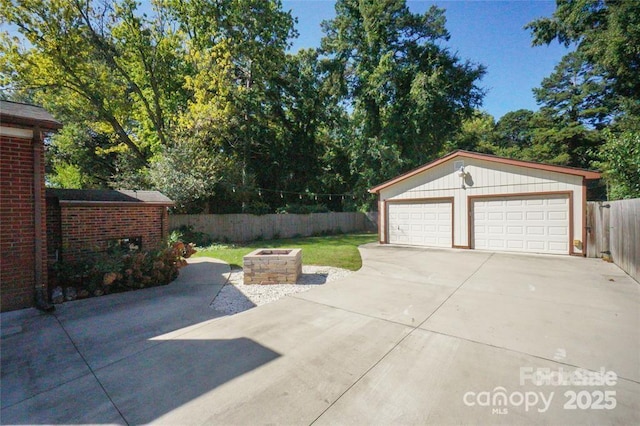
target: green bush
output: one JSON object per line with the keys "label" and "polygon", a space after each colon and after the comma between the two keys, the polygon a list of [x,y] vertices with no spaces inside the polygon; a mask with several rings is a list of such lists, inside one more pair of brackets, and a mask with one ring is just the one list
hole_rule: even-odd
{"label": "green bush", "polygon": [[55,271],[59,285],[66,287],[75,287],[78,291],[87,290],[89,295],[105,294],[168,284],[177,278],[179,269],[186,264],[185,258],[196,252],[191,245],[177,241],[157,250],[123,253],[118,251],[85,253],[80,260],[69,262],[59,262],[56,266]]}
{"label": "green bush", "polygon": [[207,234],[199,231],[195,231],[192,226],[184,225],[172,231],[169,237],[169,243],[174,243],[180,241],[192,244],[198,247],[206,247],[212,244],[213,241],[211,237]]}
{"label": "green bush", "polygon": [[303,205],[293,203],[295,204],[288,204],[284,206],[277,209],[276,212],[278,214],[302,214],[321,213],[325,213],[330,211],[327,206],[323,204],[313,205]]}
{"label": "green bush", "polygon": [[611,132],[605,132],[606,142],[600,147],[600,153],[602,160],[598,165],[604,169],[604,176],[608,184],[609,190],[609,199],[612,200],[640,197],[640,132],[634,132],[628,131],[619,134],[615,134]]}
{"label": "green bush", "polygon": [[259,201],[251,203],[247,205],[243,211],[243,213],[257,215],[264,215],[272,213],[272,209],[267,203]]}

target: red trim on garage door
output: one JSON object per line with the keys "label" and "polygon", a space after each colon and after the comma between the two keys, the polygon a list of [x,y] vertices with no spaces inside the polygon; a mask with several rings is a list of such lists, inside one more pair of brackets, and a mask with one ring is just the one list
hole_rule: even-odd
{"label": "red trim on garage door", "polygon": [[423,198],[388,200],[385,201],[385,216],[384,243],[389,243],[389,204],[421,204],[436,203],[449,202],[451,205],[451,247],[454,247],[454,222],[455,212],[454,197],[439,197],[435,198]]}
{"label": "red trim on garage door", "polygon": [[564,195],[568,197],[569,208],[569,237],[568,241],[569,247],[569,254],[574,255],[573,244],[573,231],[574,227],[573,204],[573,191],[551,191],[549,192],[534,192],[526,193],[504,194],[493,194],[470,196],[467,199],[468,215],[468,240],[470,248],[474,248],[474,241],[473,237],[474,233],[473,224],[474,224],[473,205],[474,201],[478,200],[487,199],[518,198],[543,197],[557,195]]}

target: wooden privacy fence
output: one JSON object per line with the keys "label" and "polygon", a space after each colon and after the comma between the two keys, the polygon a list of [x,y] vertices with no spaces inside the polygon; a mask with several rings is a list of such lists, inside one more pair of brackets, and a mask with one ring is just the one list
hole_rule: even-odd
{"label": "wooden privacy fence", "polygon": [[640,199],[623,200],[602,202],[587,202],[587,224],[588,228],[587,257],[610,257],[612,261],[637,281],[640,281]]}
{"label": "wooden privacy fence", "polygon": [[203,232],[216,241],[229,241],[240,242],[260,239],[287,238],[297,236],[307,236],[325,233],[376,231],[377,227],[377,220],[375,214],[354,212],[331,213],[293,214],[272,214],[257,216],[249,214],[229,214],[217,215],[213,214],[193,215],[170,215],[169,220],[170,229],[176,229],[182,226],[190,226],[196,231]]}

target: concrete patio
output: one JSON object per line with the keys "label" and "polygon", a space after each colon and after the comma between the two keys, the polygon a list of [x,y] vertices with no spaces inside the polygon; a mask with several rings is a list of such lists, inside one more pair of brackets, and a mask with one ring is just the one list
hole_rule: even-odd
{"label": "concrete patio", "polygon": [[[230,317],[220,317],[208,307],[223,284],[228,265],[199,258],[170,286],[63,304],[53,316],[28,310],[2,314],[1,423],[8,424],[362,424],[640,424],[640,285],[614,265],[594,259],[384,246],[373,245],[361,247],[365,267],[344,280],[324,285]],[[526,372],[573,373],[578,369],[615,374],[614,384],[538,385],[526,377]],[[571,391],[579,396],[573,405]]]}

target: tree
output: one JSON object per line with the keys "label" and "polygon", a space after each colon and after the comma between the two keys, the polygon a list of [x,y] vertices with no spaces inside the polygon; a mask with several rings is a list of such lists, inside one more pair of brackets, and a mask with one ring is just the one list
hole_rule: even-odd
{"label": "tree", "polygon": [[602,160],[599,164],[602,168],[604,172],[604,176],[608,184],[608,195],[610,199],[640,198],[640,134],[628,131],[620,133],[605,132],[606,141],[600,148],[600,153]]}
{"label": "tree", "polygon": [[538,142],[550,143],[560,147],[567,157],[567,165],[579,167],[590,167],[594,157],[594,148],[602,142],[599,132],[616,116],[616,111],[609,79],[599,71],[599,67],[590,65],[579,52],[573,52],[564,56],[551,75],[543,79],[540,87],[533,90],[537,101],[541,108],[538,115],[546,117],[549,124],[543,132],[538,132]]}
{"label": "tree", "polygon": [[460,60],[438,44],[450,37],[445,27],[444,10],[431,7],[424,15],[411,14],[404,0],[339,0],[336,4],[336,18],[323,24],[322,50],[332,61],[332,78],[335,83],[335,93],[341,96],[351,111],[352,140],[349,147],[352,174],[357,176],[356,191],[363,193],[371,186],[433,158],[440,150],[445,140],[455,133],[464,118],[471,116],[484,95],[475,83],[484,73],[484,67]]}
{"label": "tree", "polygon": [[535,111],[523,109],[506,113],[496,124],[495,133],[495,138],[497,146],[501,148],[523,148],[530,147],[534,142],[534,123]]}
{"label": "tree", "polygon": [[279,78],[286,61],[285,52],[291,37],[295,35],[291,13],[282,11],[280,1],[238,0],[226,2],[167,0],[164,4],[187,38],[187,59],[194,72],[186,80],[186,87],[194,94],[186,112],[181,118],[180,127],[206,134],[209,145],[216,146],[215,152],[224,153],[225,159],[235,162],[241,171],[240,182],[228,182],[247,188],[262,180],[260,176],[265,167],[271,166],[265,157],[276,138],[274,124],[270,113],[273,105],[278,103],[281,92]]}
{"label": "tree", "polygon": [[277,130],[271,143],[263,144],[262,157],[262,171],[259,175],[259,182],[276,191],[263,194],[263,199],[273,206],[289,203],[303,203],[307,201],[306,197],[302,200],[295,194],[287,195],[287,193],[301,193],[330,192],[338,190],[330,185],[326,186],[322,178],[326,168],[333,165],[322,157],[334,140],[330,133],[339,125],[337,119],[342,111],[331,95],[327,80],[326,62],[320,60],[318,50],[306,49],[287,57],[279,77],[278,86],[280,93],[272,97],[269,106],[269,114]]}
{"label": "tree", "polygon": [[477,111],[473,116],[464,120],[459,130],[445,145],[440,155],[443,156],[457,149],[486,153],[494,153],[495,149],[495,139],[496,125],[494,117],[483,111]]}
{"label": "tree", "polygon": [[154,187],[169,197],[176,203],[175,208],[178,212],[192,213],[203,210],[205,201],[215,193],[217,185],[221,180],[228,168],[233,166],[217,153],[213,152],[215,148],[205,142],[197,142],[186,137],[184,141],[178,142],[166,148],[163,153],[151,166],[149,174],[150,180]]}
{"label": "tree", "polygon": [[538,19],[525,26],[532,31],[534,45],[549,44],[555,39],[566,46],[576,44],[578,53],[584,57],[591,65],[601,67],[611,80],[615,94],[632,102],[622,102],[636,115],[640,107],[640,80],[637,75],[640,70],[640,8],[637,2],[633,0],[607,1],[603,0],[557,0],[557,7],[552,17]]}
{"label": "tree", "polygon": [[597,67],[589,64],[579,52],[571,52],[563,57],[550,76],[543,79],[539,88],[533,89],[536,100],[549,115],[560,123],[577,123],[592,128],[601,129],[607,125],[615,115],[615,105],[612,101],[613,95],[611,88],[611,82]]}
{"label": "tree", "polygon": [[5,33],[3,46],[0,50],[0,64],[5,76],[1,84],[11,91],[28,93],[31,98],[54,112],[58,117],[84,123],[95,133],[112,133],[112,146],[121,145],[137,159],[138,167],[146,164],[152,152],[167,141],[167,109],[182,102],[169,99],[181,93],[180,52],[179,40],[162,19],[149,20],[137,13],[137,3],[131,0],[123,0],[119,2],[59,0],[47,2],[17,2],[2,0],[2,21],[16,26],[23,37],[10,39]]}
{"label": "tree", "polygon": [[118,153],[111,150],[111,142],[108,135],[96,133],[76,123],[69,123],[51,137],[47,144],[47,181],[51,186],[66,188],[107,188],[117,173],[117,159]]}
{"label": "tree", "polygon": [[[26,97],[45,106],[71,128],[53,141],[51,152],[52,171],[64,170],[67,177],[56,183],[73,185],[150,186],[146,168],[152,166],[154,183],[166,188],[167,180],[159,177],[160,171],[169,173],[169,165],[177,166],[183,181],[203,179],[205,167],[211,167],[211,182],[250,187],[257,184],[272,185],[270,172],[283,157],[270,154],[290,142],[273,112],[282,101],[287,44],[294,33],[292,15],[283,11],[279,1],[245,0],[218,1],[210,0],[154,0],[144,14],[134,0],[107,1],[103,0],[38,2],[2,0],[2,21],[18,26],[22,37],[0,47],[0,65],[4,72],[2,86],[13,98]],[[179,149],[194,153],[194,171],[191,177]],[[242,172],[236,175],[229,166],[221,177],[221,169],[212,165],[219,160],[237,166]],[[205,198],[215,195],[217,185],[203,185],[207,192],[200,189],[193,194]],[[116,170],[107,177],[106,169],[90,167],[100,157]],[[70,155],[70,147],[78,148],[84,155]],[[104,135],[98,148],[92,135]]]}

